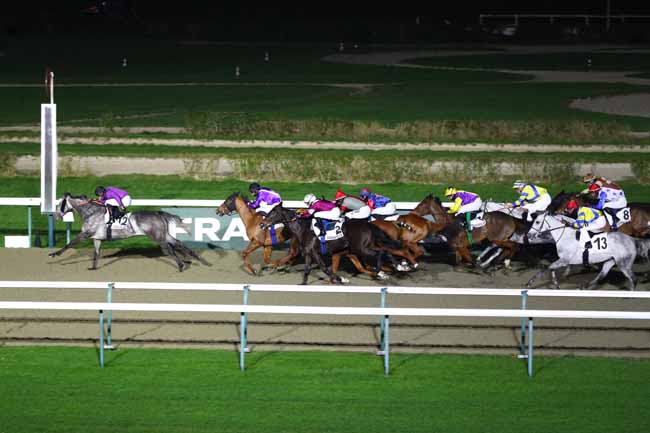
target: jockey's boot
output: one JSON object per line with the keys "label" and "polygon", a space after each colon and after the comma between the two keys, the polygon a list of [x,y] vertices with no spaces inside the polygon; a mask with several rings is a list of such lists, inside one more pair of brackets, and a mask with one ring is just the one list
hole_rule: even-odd
{"label": "jockey's boot", "polygon": [[325,235],[326,231],[325,225],[325,221],[321,218],[316,218],[316,226],[320,231],[320,235],[323,236]]}
{"label": "jockey's boot", "polygon": [[611,229],[613,231],[617,231],[618,223],[618,219],[616,215],[618,209],[604,208],[603,211],[608,213],[612,218],[612,222]]}

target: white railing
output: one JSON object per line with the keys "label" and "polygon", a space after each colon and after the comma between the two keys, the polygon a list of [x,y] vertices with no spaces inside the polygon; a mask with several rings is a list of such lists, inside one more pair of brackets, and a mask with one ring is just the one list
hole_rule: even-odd
{"label": "white railing", "polygon": [[[601,319],[650,320],[650,312],[558,310],[526,309],[527,297],[627,298],[650,298],[650,292],[610,291],[530,290],[506,289],[393,287],[348,286],[344,287],[322,286],[264,285],[195,283],[89,282],[22,281],[0,281],[0,288],[71,289],[107,289],[107,302],[64,302],[0,301],[0,309],[41,310],[72,310],[99,311],[100,339],[100,366],[104,367],[104,347],[111,348],[111,311],[240,313],[240,369],[244,370],[244,360],[247,349],[247,325],[249,313],[320,315],[381,316],[381,349],[378,353],[384,356],[384,369],[386,375],[389,371],[389,316],[431,317],[478,317],[521,318],[520,357],[528,358],[528,375],[533,375],[533,318]],[[251,292],[272,292],[349,293],[381,293],[380,307],[347,307],[248,305],[248,297]],[[516,296],[521,298],[522,309],[415,308],[386,307],[386,295],[397,294],[479,296]],[[112,290],[180,290],[243,291],[243,304],[172,304],[150,303],[112,303]],[[526,350],[526,338],[528,334],[528,346]],[[105,323],[103,311],[107,312]]]}
{"label": "white railing", "polygon": [[[171,207],[219,207],[225,200],[179,199],[132,199],[132,206],[148,206]],[[40,198],[13,198],[0,198],[0,206],[40,206]],[[394,202],[398,210],[412,210],[417,206],[418,202]],[[301,201],[283,201],[284,205],[289,208],[298,208],[305,207],[305,203]],[[451,203],[443,203],[443,205],[451,206]]]}

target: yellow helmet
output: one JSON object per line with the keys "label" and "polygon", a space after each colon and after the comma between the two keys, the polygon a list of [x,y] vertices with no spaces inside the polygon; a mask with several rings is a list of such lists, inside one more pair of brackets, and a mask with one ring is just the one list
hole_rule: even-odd
{"label": "yellow helmet", "polygon": [[457,189],[453,187],[447,187],[444,193],[445,196],[448,197],[452,196],[457,193]]}
{"label": "yellow helmet", "polygon": [[522,188],[526,186],[526,182],[520,181],[516,181],[515,183],[514,181],[512,188],[515,189]]}

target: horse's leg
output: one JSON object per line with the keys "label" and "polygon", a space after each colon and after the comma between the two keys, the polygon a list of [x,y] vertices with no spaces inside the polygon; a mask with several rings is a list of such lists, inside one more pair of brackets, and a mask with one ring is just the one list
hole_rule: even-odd
{"label": "horse's leg", "polygon": [[[176,252],[174,244],[170,242],[165,242],[160,244],[163,251],[175,259],[179,272],[183,271],[185,267],[185,265],[182,261],[178,256]],[[165,244],[166,248],[162,246]]]}
{"label": "horse's leg", "polygon": [[179,248],[179,252],[183,254],[187,255],[197,260],[201,263],[206,266],[211,266],[211,264],[204,259],[194,251],[179,240],[175,239],[175,241],[174,245]]}
{"label": "horse's leg", "polygon": [[535,281],[541,276],[547,272],[552,272],[552,276],[554,284],[556,289],[559,289],[559,285],[555,273],[556,270],[569,265],[569,262],[561,258],[549,265],[548,269],[543,269],[538,272],[526,283],[525,287],[530,288]]}
{"label": "horse's leg", "polygon": [[249,260],[248,259],[248,255],[263,245],[256,240],[252,239],[247,247],[241,252],[241,256],[243,260],[245,266],[253,275],[257,275]]}
{"label": "horse's leg", "polygon": [[352,263],[357,271],[364,274],[368,275],[371,277],[378,277],[379,273],[368,270],[356,255],[352,254],[347,254],[346,256]]}
{"label": "horse's leg", "polygon": [[616,263],[614,259],[609,259],[603,263],[602,267],[600,271],[594,279],[587,284],[580,288],[591,290],[595,288],[600,280],[605,277]]}
{"label": "horse's leg", "polygon": [[273,262],[273,265],[277,267],[282,266],[286,264],[291,263],[294,261],[298,254],[298,240],[295,238],[291,238],[290,242],[290,246],[288,254],[282,258],[278,260]]}
{"label": "horse's leg", "polygon": [[70,248],[78,243],[87,239],[90,237],[90,233],[86,232],[81,232],[73,239],[66,245],[62,248],[54,252],[48,254],[48,256],[53,257],[61,255],[64,252]]}
{"label": "horse's leg", "polygon": [[304,254],[304,262],[303,279],[301,283],[301,285],[307,285],[308,283],[308,277],[310,273],[311,269],[311,265],[312,257],[311,252],[306,252],[306,254]]}
{"label": "horse's leg", "polygon": [[625,275],[628,280],[628,288],[630,291],[634,291],[636,287],[637,279],[632,269],[633,261],[631,258],[626,260],[620,260],[617,264],[621,272]]}
{"label": "horse's leg", "polygon": [[97,269],[97,265],[101,250],[101,245],[102,241],[97,239],[93,240],[94,247],[92,263],[92,267],[88,269],[91,270],[95,270]]}

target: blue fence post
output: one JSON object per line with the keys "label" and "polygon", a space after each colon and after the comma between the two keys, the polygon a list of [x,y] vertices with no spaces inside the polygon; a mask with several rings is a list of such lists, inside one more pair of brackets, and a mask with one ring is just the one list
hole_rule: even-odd
{"label": "blue fence post", "polygon": [[529,327],[528,334],[529,339],[528,344],[528,376],[531,377],[533,376],[533,319],[531,316],[528,323]]}
{"label": "blue fence post", "polygon": [[384,351],[384,372],[385,376],[389,376],[389,349],[390,345],[389,340],[389,316],[385,314],[384,318],[385,324],[385,335],[383,351]]}
{"label": "blue fence post", "polygon": [[32,245],[32,210],[31,206],[27,206],[28,224],[28,232],[29,242],[28,244],[31,249]]}
{"label": "blue fence post", "polygon": [[100,367],[103,368],[104,366],[104,319],[103,310],[99,310],[99,349]]}
{"label": "blue fence post", "polygon": [[55,222],[54,215],[55,214],[52,213],[48,214],[48,248],[54,248],[55,246]]}
{"label": "blue fence post", "polygon": [[[112,310],[108,310],[106,313],[106,329],[107,327],[106,336],[106,349],[113,350],[112,341]],[[107,303],[111,304],[112,300],[112,292],[116,283],[109,283],[107,290]]]}
{"label": "blue fence post", "polygon": [[[520,358],[526,358],[526,318],[522,316],[521,319],[521,333],[520,348],[520,352],[518,356]],[[525,289],[521,291],[522,311],[525,311],[527,307],[527,302],[528,290]]]}
{"label": "blue fence post", "polygon": [[[240,370],[243,371],[245,370],[245,353],[249,351],[247,347],[247,312],[241,312],[240,317]],[[248,297],[250,286],[246,284],[243,289],[243,304],[248,306]]]}
{"label": "blue fence post", "polygon": [[[384,355],[385,331],[385,318],[387,317],[382,315],[380,322],[380,349],[377,353],[377,355]],[[380,308],[386,308],[387,289],[386,287],[382,288],[381,287],[381,291]]]}

